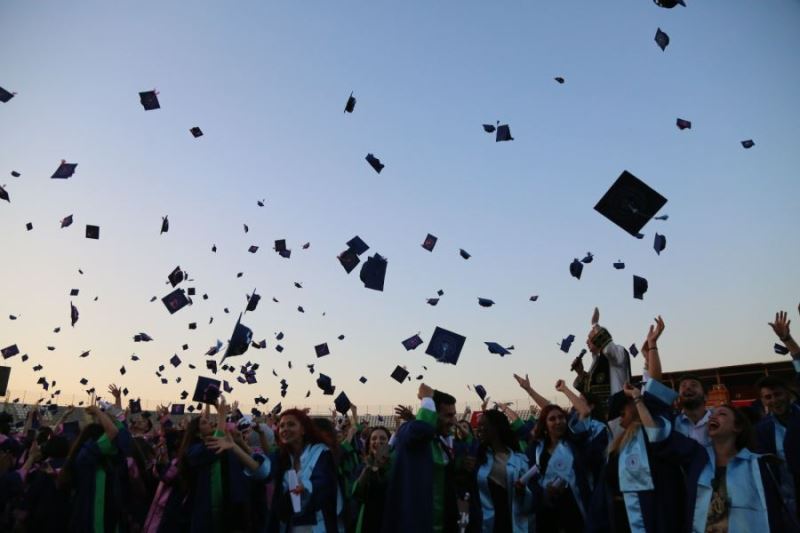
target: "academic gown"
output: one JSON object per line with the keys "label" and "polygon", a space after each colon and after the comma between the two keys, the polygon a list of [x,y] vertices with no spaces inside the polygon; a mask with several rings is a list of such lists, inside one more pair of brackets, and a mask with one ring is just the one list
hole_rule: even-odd
{"label": "academic gown", "polygon": [[[375,471],[366,465],[362,465],[352,488],[353,501],[358,507],[357,521],[355,529],[356,533],[378,533],[381,529],[391,464],[387,464]],[[362,477],[362,471],[367,470]]]}
{"label": "academic gown", "polygon": [[796,494],[800,488],[800,404],[794,402],[790,407],[787,416],[787,424],[783,424],[772,414],[768,415],[756,425],[756,446],[755,451],[762,454],[773,454],[784,461],[769,464],[774,476],[779,480],[784,498],[793,509],[794,515],[800,519],[800,502]]}
{"label": "academic gown", "polygon": [[[508,533],[528,533],[533,521],[533,496],[530,488],[526,486],[522,495],[518,496],[515,489],[515,485],[529,469],[529,461],[525,454],[518,452],[510,452],[506,465],[506,480],[504,486],[505,501],[497,502],[497,490],[493,488],[493,483],[490,478],[495,458],[494,451],[487,449],[485,462],[478,467],[476,474],[477,491],[480,503],[479,521],[475,525],[477,529],[483,533],[495,533],[497,523],[501,523],[509,525]],[[497,512],[502,512],[506,515],[500,518]]]}

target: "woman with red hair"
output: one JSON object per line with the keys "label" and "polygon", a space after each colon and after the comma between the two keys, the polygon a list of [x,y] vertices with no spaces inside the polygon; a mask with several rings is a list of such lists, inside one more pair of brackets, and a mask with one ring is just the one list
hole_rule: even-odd
{"label": "woman with red hair", "polygon": [[288,531],[294,533],[335,533],[337,529],[337,483],[336,470],[327,440],[319,431],[306,413],[298,409],[291,409],[281,413],[277,426],[277,437],[278,451],[270,456],[265,462],[270,478],[276,482],[268,528],[268,532]]}

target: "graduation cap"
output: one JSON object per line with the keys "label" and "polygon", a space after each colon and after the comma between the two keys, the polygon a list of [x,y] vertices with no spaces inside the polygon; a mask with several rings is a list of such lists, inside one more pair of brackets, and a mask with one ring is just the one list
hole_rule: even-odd
{"label": "graduation cap", "polygon": [[428,298],[426,301],[426,303],[432,306],[436,306],[438,304],[439,300],[439,298]]}
{"label": "graduation cap", "polygon": [[417,334],[416,334],[402,341],[402,344],[407,351],[413,350],[423,343],[422,338]]}
{"label": "graduation cap", "polygon": [[348,113],[352,113],[354,110],[356,103],[356,98],[354,97],[352,91],[349,97],[348,97],[345,108],[344,107],[344,112]]}
{"label": "graduation cap", "polygon": [[638,355],[639,351],[635,343],[633,345],[632,343],[628,350],[630,354],[634,357],[635,357]]}
{"label": "graduation cap", "polygon": [[168,276],[169,283],[174,287],[179,284],[187,278],[187,273],[182,270],[179,265],[175,267],[175,268]]}
{"label": "graduation cap", "polygon": [[153,90],[151,91],[139,92],[140,102],[144,109],[146,111],[158,109],[160,108],[160,106],[157,95],[158,95],[157,91]]}
{"label": "graduation cap", "polygon": [[177,367],[181,364],[181,360],[177,354],[175,354],[170,358],[169,362],[175,367]]}
{"label": "graduation cap", "polygon": [[85,237],[89,239],[93,239],[97,240],[99,237],[100,230],[99,226],[93,225],[86,225],[85,232]]}
{"label": "graduation cap", "polygon": [[593,208],[633,236],[637,236],[646,223],[667,203],[667,199],[626,170],[617,179],[611,187]]}
{"label": "graduation cap", "polygon": [[653,0],[656,5],[663,8],[670,9],[674,8],[675,6],[679,4],[686,7],[684,0]]}
{"label": "graduation cap", "polygon": [[14,344],[0,350],[0,353],[5,360],[20,353],[18,348],[16,344]]}
{"label": "graduation cap", "polygon": [[330,354],[330,352],[327,343],[321,343],[323,344],[316,345],[314,349],[315,349],[316,355],[319,358]]}
{"label": "graduation cap", "polygon": [[775,343],[774,346],[774,352],[777,354],[781,355],[785,355],[789,354],[789,349],[784,346],[780,344]]}
{"label": "graduation cap", "polygon": [[346,243],[348,249],[352,251],[359,256],[366,252],[370,248],[359,236],[355,236]]}
{"label": "graduation cap", "polygon": [[439,362],[456,365],[466,339],[464,336],[455,333],[444,329],[440,327],[436,327],[425,353],[434,357]]}
{"label": "graduation cap", "polygon": [[570,265],[569,270],[571,275],[576,278],[580,280],[583,268],[583,263],[576,258],[575,258]]}
{"label": "graduation cap", "polygon": [[71,226],[73,222],[73,215],[68,215],[60,221],[60,227],[63,228]]}
{"label": "graduation cap", "polygon": [[691,129],[691,121],[686,120],[679,118],[677,118],[676,123],[677,127],[681,130],[687,129]]}
{"label": "graduation cap", "polygon": [[537,295],[532,295],[531,297],[530,295],[529,301],[535,302],[538,301],[539,296]]}
{"label": "graduation cap", "polygon": [[210,359],[206,361],[206,363],[207,369],[212,371],[212,373],[216,374],[217,372],[217,363],[214,359]]}
{"label": "graduation cap", "polygon": [[7,389],[10,377],[11,367],[0,366],[0,396],[5,396],[7,393]]}
{"label": "graduation cap", "polygon": [[78,296],[79,294],[79,289],[71,289],[70,292],[70,296]]}
{"label": "graduation cap", "polygon": [[478,302],[481,307],[487,307],[487,308],[492,306],[496,303],[493,300],[479,297]]}
{"label": "graduation cap", "polygon": [[359,379],[359,381],[363,384],[365,384],[367,382],[367,378],[363,376],[362,375]]}
{"label": "graduation cap", "polygon": [[658,28],[654,39],[657,44],[663,52],[669,44],[670,40],[668,35],[659,28]]}
{"label": "graduation cap", "polygon": [[325,395],[333,395],[335,388],[332,384],[331,378],[324,374],[320,373],[316,380],[317,386],[322,390]]}
{"label": "graduation cap", "polygon": [[12,99],[16,94],[17,93],[7,91],[7,90],[1,87],[0,88],[0,102],[5,103],[6,103]]}
{"label": "graduation cap", "polygon": [[245,232],[245,234],[249,232],[249,228],[247,224],[243,224],[244,234]]}
{"label": "graduation cap", "polygon": [[124,366],[122,366],[119,371],[121,375],[125,375],[126,374],[126,370]]}
{"label": "graduation cap", "polygon": [[184,404],[174,404],[171,406],[170,413],[172,415],[182,415],[184,414],[185,406]]}
{"label": "graduation cap", "polygon": [[337,411],[342,414],[346,414],[349,410],[352,404],[346,394],[342,391],[336,398],[334,401],[335,407]]}
{"label": "graduation cap", "polygon": [[502,356],[512,353],[509,350],[498,343],[494,342],[484,342],[487,346],[490,353],[495,354]]}
{"label": "graduation cap", "polygon": [[204,135],[200,127],[191,127],[190,131],[194,138],[197,138]]}
{"label": "graduation cap", "polygon": [[648,283],[645,278],[634,275],[633,278],[633,290],[634,298],[642,300],[644,295],[648,289]]}
{"label": "graduation cap", "polygon": [[257,201],[257,205],[260,207],[264,207],[265,205],[265,199],[262,199]]}
{"label": "graduation cap", "polygon": [[741,141],[741,145],[746,149],[748,149],[752,148],[755,144],[753,140],[751,139],[749,140],[747,140]]}
{"label": "graduation cap", "polygon": [[406,369],[398,365],[393,371],[390,375],[393,379],[402,384],[406,379],[410,373]]}
{"label": "graduation cap", "polygon": [[468,252],[463,249],[460,249],[459,252],[460,256],[465,260],[470,258],[472,256]]}
{"label": "graduation cap", "polygon": [[260,300],[261,296],[256,293],[254,288],[253,294],[247,296],[247,304],[246,311],[251,311],[249,312],[255,311]]}
{"label": "graduation cap", "polygon": [[64,160],[62,160],[59,166],[51,177],[51,179],[67,179],[73,176],[78,165],[79,164],[68,163]]}
{"label": "graduation cap", "polygon": [[11,176],[14,177],[19,177],[22,175],[17,171],[11,171]]}
{"label": "graduation cap", "polygon": [[71,325],[73,328],[79,318],[79,312],[77,308],[70,301],[70,305]]}
{"label": "graduation cap", "polygon": [[258,349],[265,349],[267,346],[266,341],[267,340],[263,339],[259,342],[252,341],[251,345],[252,347]]}
{"label": "graduation cap", "polygon": [[271,411],[271,412],[273,415],[277,415],[282,411],[282,407],[280,401],[279,403],[275,405]]}
{"label": "graduation cap", "polygon": [[185,294],[184,289],[177,289],[161,299],[170,314],[173,314],[187,305],[191,305],[191,301]]}
{"label": "graduation cap", "polygon": [[613,267],[618,270],[624,269],[625,267],[625,263],[620,260],[617,260],[619,261],[613,263]]}
{"label": "graduation cap", "polygon": [[565,79],[563,77],[557,76],[559,77],[554,77],[554,80],[560,84],[564,84],[565,83]]}
{"label": "graduation cap", "polygon": [[222,361],[229,357],[241,355],[247,351],[252,340],[252,330],[243,324],[241,322],[241,314],[240,314],[229,342],[228,347],[223,357]]}
{"label": "graduation cap", "polygon": [[91,350],[87,350],[83,352],[78,356],[81,358],[85,358],[89,356]]}
{"label": "graduation cap", "polygon": [[482,385],[475,385],[474,388],[475,391],[478,395],[480,397],[481,401],[485,400],[487,393],[485,389]]}
{"label": "graduation cap", "polygon": [[344,335],[340,335],[336,338],[339,340],[344,340],[345,338],[345,336]]}
{"label": "graduation cap", "polygon": [[444,291],[441,289],[440,288],[437,292],[437,295],[441,297],[442,296],[444,295]]}
{"label": "graduation cap", "polygon": [[216,245],[214,244],[213,243],[211,251],[214,253],[216,253],[217,249]]}
{"label": "graduation cap", "polygon": [[153,340],[154,339],[147,334],[142,332],[141,332],[133,336],[134,343],[135,342],[149,342]]}
{"label": "graduation cap", "polygon": [[365,159],[376,172],[380,174],[385,165],[381,163],[380,159],[376,158],[372,153],[368,153]]}
{"label": "graduation cap", "polygon": [[168,215],[162,217],[162,223],[160,233],[161,234],[165,233],[169,231],[169,224]]}
{"label": "graduation cap", "polygon": [[560,346],[561,351],[568,353],[571,347],[571,346],[575,339],[575,335],[570,334],[561,341]]}
{"label": "graduation cap", "polygon": [[131,399],[129,402],[129,409],[131,414],[137,414],[142,412],[141,403],[140,399]]}
{"label": "graduation cap", "polygon": [[425,239],[421,246],[428,251],[432,252],[439,238],[431,234],[427,234]]}
{"label": "graduation cap", "polygon": [[251,253],[255,254],[258,251],[259,247],[255,245],[252,245],[248,248],[248,252]]}
{"label": "graduation cap", "polygon": [[88,384],[88,379],[86,378],[82,378],[79,380],[80,384],[84,386]]}
{"label": "graduation cap", "polygon": [[286,240],[284,239],[274,240],[274,250],[278,253],[280,254],[287,251]]}
{"label": "graduation cap", "polygon": [[515,139],[511,135],[509,125],[505,124],[503,125],[498,125],[496,129],[496,142],[508,141],[512,141]]}
{"label": "graduation cap", "polygon": [[337,256],[338,260],[347,273],[351,273],[360,262],[360,259],[355,251],[349,248]]}
{"label": "graduation cap", "polygon": [[134,361],[138,361],[141,359],[136,354],[132,354],[131,356],[131,360]]}
{"label": "graduation cap", "polygon": [[591,252],[587,252],[587,255],[582,259],[581,260],[582,263],[587,264],[591,263],[593,260],[593,255]]}
{"label": "graduation cap", "polygon": [[658,255],[665,249],[666,245],[666,236],[656,233],[655,235],[654,242],[653,246]]}
{"label": "graduation cap", "polygon": [[7,191],[1,186],[0,187],[0,199],[4,200],[10,203],[10,197]]}
{"label": "graduation cap", "polygon": [[193,402],[206,403],[215,403],[220,393],[220,389],[221,381],[207,377],[199,376],[192,399]]}
{"label": "graduation cap", "polygon": [[31,222],[27,222],[29,223],[26,223],[26,227],[27,231],[31,231],[33,228],[33,226]]}
{"label": "graduation cap", "polygon": [[387,266],[387,260],[380,255],[376,253],[365,262],[360,271],[360,278],[366,288],[383,292]]}

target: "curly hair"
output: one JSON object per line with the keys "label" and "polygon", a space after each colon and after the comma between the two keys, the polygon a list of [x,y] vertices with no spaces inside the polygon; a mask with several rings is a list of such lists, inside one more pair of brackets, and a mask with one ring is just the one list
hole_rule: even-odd
{"label": "curly hair", "polygon": [[551,412],[558,410],[567,418],[567,414],[562,407],[554,404],[549,404],[543,408],[535,426],[533,430],[533,438],[536,440],[546,440],[549,436],[547,430],[547,419]]}

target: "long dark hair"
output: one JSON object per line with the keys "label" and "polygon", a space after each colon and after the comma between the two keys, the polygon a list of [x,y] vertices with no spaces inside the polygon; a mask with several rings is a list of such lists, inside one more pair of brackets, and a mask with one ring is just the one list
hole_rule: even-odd
{"label": "long dark hair", "polygon": [[74,461],[85,443],[90,440],[95,441],[99,439],[104,433],[103,426],[98,423],[92,423],[85,426],[71,447],[64,464],[59,474],[57,484],[60,489],[70,489],[73,481]]}
{"label": "long dark hair", "polygon": [[738,452],[744,448],[753,448],[755,443],[755,432],[748,416],[744,410],[737,408],[730,404],[723,404],[715,409],[725,408],[729,409],[734,414],[734,427],[742,430],[736,435],[735,446]]}
{"label": "long dark hair", "polygon": [[[481,417],[481,424],[485,420],[489,425],[503,446],[508,449],[518,452],[520,451],[519,442],[511,427],[510,423],[505,415],[497,409],[484,411]],[[489,447],[489,442],[481,442],[479,447],[478,456],[479,463],[483,464],[486,460],[486,454]],[[502,450],[494,450],[495,453]]]}
{"label": "long dark hair", "polygon": [[177,456],[178,462],[178,468],[179,478],[184,489],[188,491],[194,487],[194,479],[193,472],[188,462],[187,456],[189,448],[202,440],[199,434],[199,425],[202,418],[203,417],[199,416],[192,419],[185,430]]}
{"label": "long dark hair", "polygon": [[366,442],[363,454],[366,458],[371,452],[370,448],[372,444],[370,443],[372,434],[377,431],[383,431],[387,437],[387,441],[391,439],[391,433],[387,427],[383,426],[377,426],[369,428],[366,438]]}
{"label": "long dark hair", "polygon": [[[294,416],[303,429],[304,433],[303,440],[304,445],[321,443],[331,448],[333,445],[333,441],[321,431],[318,428],[314,422],[304,411],[297,409],[289,409],[281,413],[278,422],[286,416]],[[290,455],[290,451],[286,445],[280,440],[280,432],[276,431],[276,442],[280,450],[279,457],[282,465],[287,469],[291,464]]]}
{"label": "long dark hair", "polygon": [[533,431],[533,439],[543,441],[548,440],[549,436],[547,429],[547,419],[550,413],[557,410],[562,412],[566,418],[567,414],[560,406],[553,404],[549,404],[543,408],[538,419]]}

